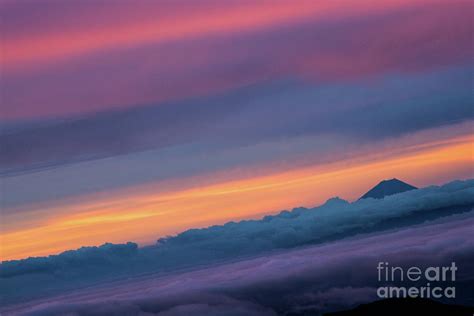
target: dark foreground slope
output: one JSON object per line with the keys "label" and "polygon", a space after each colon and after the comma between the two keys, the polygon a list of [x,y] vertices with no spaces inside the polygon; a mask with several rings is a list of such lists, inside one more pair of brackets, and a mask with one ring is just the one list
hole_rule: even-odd
{"label": "dark foreground slope", "polygon": [[373,302],[368,304],[363,304],[351,310],[323,314],[326,316],[378,316],[383,315],[387,316],[412,315],[439,315],[462,316],[470,316],[474,315],[474,307],[472,307],[457,305],[445,304],[428,299],[416,298],[392,298]]}

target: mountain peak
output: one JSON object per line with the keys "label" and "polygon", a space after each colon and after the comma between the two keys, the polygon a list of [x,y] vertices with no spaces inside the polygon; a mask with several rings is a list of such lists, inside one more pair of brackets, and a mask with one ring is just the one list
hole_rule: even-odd
{"label": "mountain peak", "polygon": [[391,179],[382,181],[362,196],[360,199],[370,198],[381,199],[387,196],[407,191],[413,190],[417,188],[398,179],[395,178]]}

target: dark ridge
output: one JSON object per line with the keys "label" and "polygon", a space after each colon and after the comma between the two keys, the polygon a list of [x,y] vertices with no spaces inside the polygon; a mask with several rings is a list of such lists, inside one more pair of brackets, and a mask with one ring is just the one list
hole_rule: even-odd
{"label": "dark ridge", "polygon": [[474,315],[474,307],[446,304],[424,298],[391,298],[360,305],[352,310],[334,312],[323,314],[326,316],[369,316],[374,315],[378,316],[385,315],[383,316],[418,315],[439,315],[462,316],[470,316]]}

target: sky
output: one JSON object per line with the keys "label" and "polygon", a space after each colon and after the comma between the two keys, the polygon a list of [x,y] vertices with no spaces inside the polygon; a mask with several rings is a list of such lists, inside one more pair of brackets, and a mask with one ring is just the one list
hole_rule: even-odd
{"label": "sky", "polygon": [[147,245],[159,238],[191,228],[262,216],[298,206],[315,206],[336,195],[352,202],[381,180],[395,177],[419,187],[473,177],[473,78],[471,2],[467,1],[402,0],[372,1],[175,1],[72,1],[2,1],[0,5],[2,35],[0,64],[1,102],[0,136],[1,260],[53,254],[87,245],[132,241]]}

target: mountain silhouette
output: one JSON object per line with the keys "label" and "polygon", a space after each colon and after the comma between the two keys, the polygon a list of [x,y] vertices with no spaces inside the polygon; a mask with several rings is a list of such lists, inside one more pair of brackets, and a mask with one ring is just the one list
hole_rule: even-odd
{"label": "mountain silhouette", "polygon": [[384,180],[382,181],[362,196],[360,199],[371,198],[377,199],[381,199],[387,196],[407,191],[417,189],[417,188],[395,178],[389,180]]}

